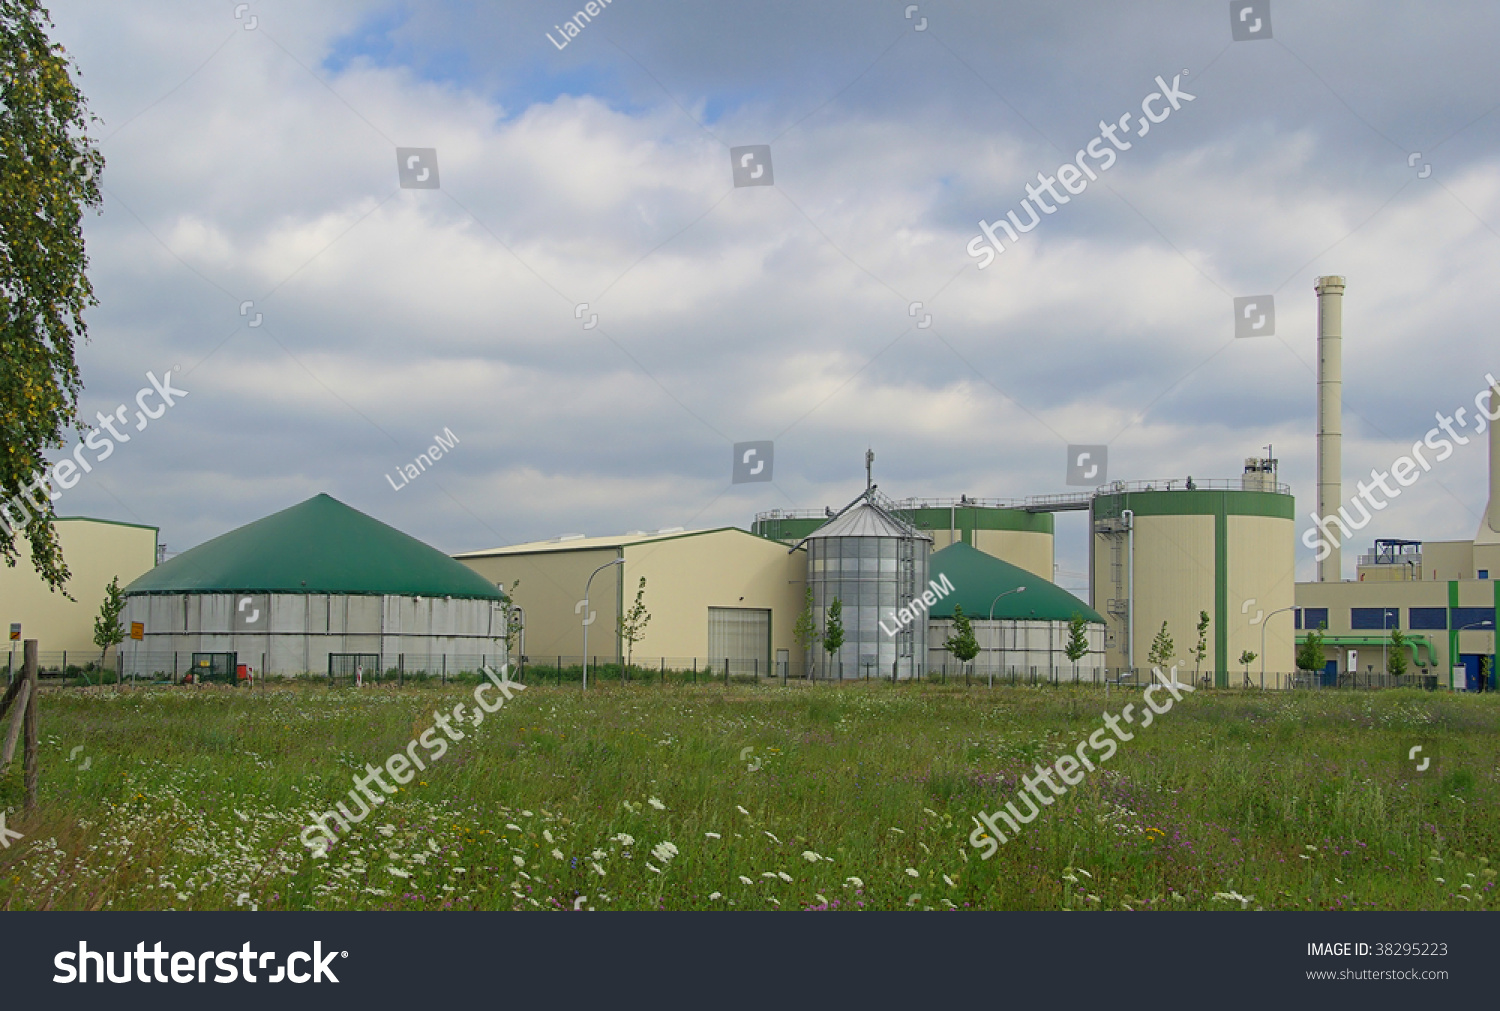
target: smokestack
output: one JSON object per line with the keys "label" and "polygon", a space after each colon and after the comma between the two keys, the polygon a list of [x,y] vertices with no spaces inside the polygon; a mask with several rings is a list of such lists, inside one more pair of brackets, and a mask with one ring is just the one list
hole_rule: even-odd
{"label": "smokestack", "polygon": [[[1345,285],[1343,276],[1325,276],[1317,279],[1315,289],[1318,299],[1318,421],[1317,444],[1317,513],[1319,517],[1336,515],[1341,503],[1341,481],[1342,301]],[[1333,544],[1331,551],[1318,565],[1318,582],[1341,582],[1341,547]]]}
{"label": "smokestack", "polygon": [[[1489,439],[1489,501],[1485,516],[1481,521],[1479,533],[1475,540],[1476,545],[1489,544],[1500,544],[1500,421],[1490,422]],[[1486,375],[1491,382],[1489,405],[1490,414],[1500,409],[1500,383],[1495,382],[1493,375]]]}

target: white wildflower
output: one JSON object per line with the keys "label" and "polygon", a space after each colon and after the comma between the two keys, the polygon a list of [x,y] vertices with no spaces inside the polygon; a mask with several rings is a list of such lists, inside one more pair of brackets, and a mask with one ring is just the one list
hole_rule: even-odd
{"label": "white wildflower", "polygon": [[555,859],[560,860],[564,859],[564,855],[558,848],[553,848],[551,851],[551,856]]}
{"label": "white wildflower", "polygon": [[747,885],[753,885],[754,883],[752,879],[744,875],[740,875],[739,880],[742,884]]}
{"label": "white wildflower", "polygon": [[648,804],[656,810],[665,810],[666,808],[663,802],[654,796],[649,798],[648,799]]}
{"label": "white wildflower", "polygon": [[663,841],[653,848],[651,852],[653,856],[664,864],[669,862],[678,855],[679,851],[677,847],[669,841]]}
{"label": "white wildflower", "polygon": [[614,841],[618,842],[623,846],[629,847],[634,845],[635,841],[634,837],[622,832],[613,837]]}
{"label": "white wildflower", "polygon": [[909,867],[905,869],[905,873],[909,876],[913,878],[919,877],[919,872],[914,868]]}

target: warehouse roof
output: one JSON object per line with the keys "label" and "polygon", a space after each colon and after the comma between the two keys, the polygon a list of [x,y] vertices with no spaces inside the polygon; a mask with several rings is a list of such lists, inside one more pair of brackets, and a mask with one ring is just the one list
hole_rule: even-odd
{"label": "warehouse roof", "polygon": [[707,535],[729,530],[747,533],[734,526],[686,531],[680,528],[648,532],[638,531],[619,535],[590,537],[581,534],[565,535],[553,539],[458,553],[453,558],[464,559],[508,555],[622,548],[644,543]]}
{"label": "warehouse roof", "polygon": [[497,588],[472,570],[439,551],[327,495],[320,495],[207,541],[150,570],[126,587],[127,594],[245,592],[318,593],[503,599]]}
{"label": "warehouse roof", "polygon": [[[1069,621],[1076,612],[1089,622],[1104,623],[1104,618],[1078,598],[1045,578],[981,551],[963,542],[958,542],[931,554],[929,561],[930,578],[941,583],[944,574],[955,589],[930,609],[933,618],[952,618],[955,605],[961,606],[970,619],[988,620],[993,603],[995,619]],[[1011,592],[1023,585],[1024,592]]]}

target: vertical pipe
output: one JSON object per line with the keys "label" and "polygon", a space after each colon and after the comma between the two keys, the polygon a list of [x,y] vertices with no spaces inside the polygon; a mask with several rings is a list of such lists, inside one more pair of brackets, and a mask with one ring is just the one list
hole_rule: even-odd
{"label": "vertical pipe", "polygon": [[[1317,446],[1317,516],[1321,519],[1337,513],[1341,499],[1342,300],[1346,280],[1341,276],[1331,275],[1318,278],[1315,287],[1318,299],[1318,415]],[[1332,537],[1324,536],[1331,550],[1317,565],[1318,582],[1338,582],[1342,581],[1341,547]]]}
{"label": "vertical pipe", "polygon": [[1127,627],[1126,666],[1133,672],[1135,667],[1134,662],[1134,634],[1135,620],[1133,564],[1134,560],[1134,517],[1133,510],[1123,509],[1120,515],[1126,526],[1128,542],[1127,552],[1128,556]]}

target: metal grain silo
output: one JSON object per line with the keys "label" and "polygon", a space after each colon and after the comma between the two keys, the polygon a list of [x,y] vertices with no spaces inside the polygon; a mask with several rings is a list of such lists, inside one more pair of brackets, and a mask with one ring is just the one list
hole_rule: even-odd
{"label": "metal grain silo", "polygon": [[815,648],[811,676],[823,678],[854,678],[888,676],[910,678],[927,658],[927,622],[925,613],[903,623],[895,615],[911,606],[927,587],[932,538],[906,523],[877,502],[872,488],[805,538],[808,557],[808,583],[813,592],[813,612],[819,631],[826,629],[828,610],[836,598],[842,605],[845,639],[842,648],[831,656],[820,646]]}

